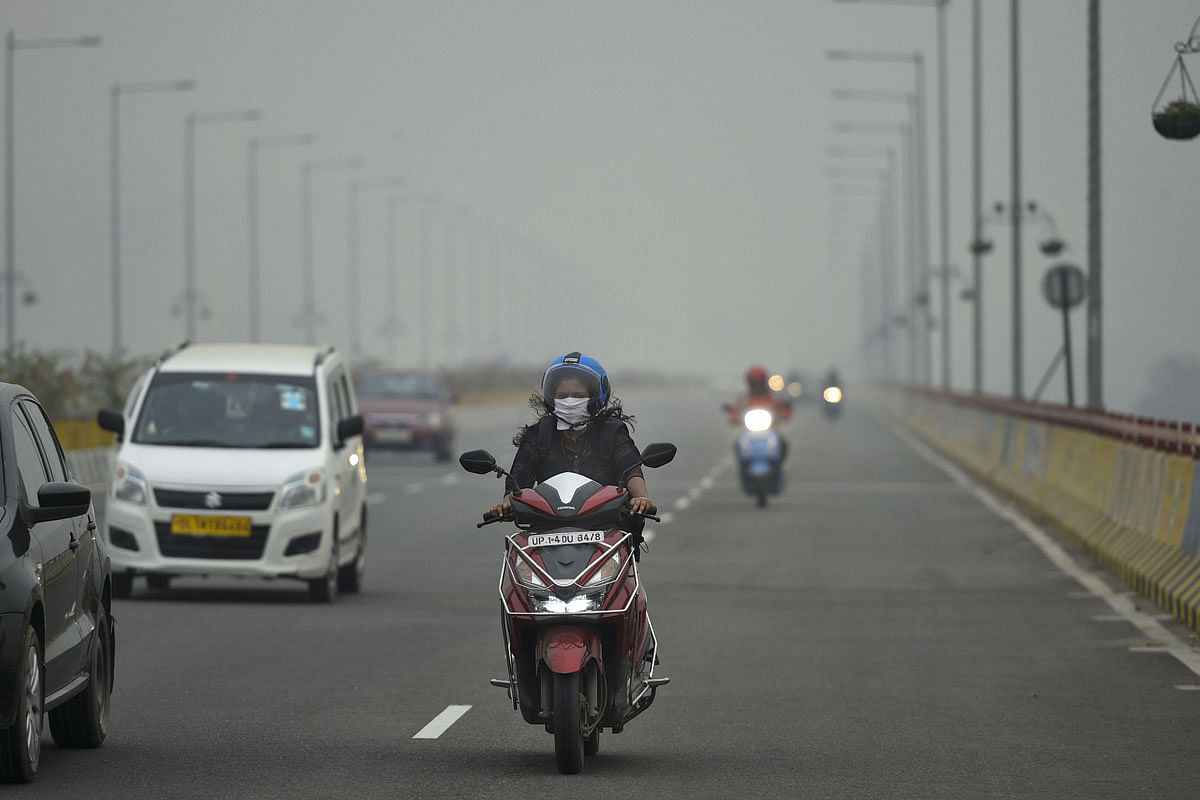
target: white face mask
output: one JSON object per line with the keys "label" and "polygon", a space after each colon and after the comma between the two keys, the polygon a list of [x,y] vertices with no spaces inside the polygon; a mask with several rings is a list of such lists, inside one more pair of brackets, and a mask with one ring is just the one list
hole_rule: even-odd
{"label": "white face mask", "polygon": [[591,398],[556,398],[554,402],[555,406],[554,415],[557,419],[557,429],[562,430],[582,428],[586,423],[589,417],[587,408]]}

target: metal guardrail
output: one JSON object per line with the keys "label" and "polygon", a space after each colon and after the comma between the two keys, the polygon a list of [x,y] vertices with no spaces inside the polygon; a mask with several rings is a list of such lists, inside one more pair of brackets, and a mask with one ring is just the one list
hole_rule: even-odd
{"label": "metal guardrail", "polygon": [[1100,435],[1166,452],[1189,456],[1200,460],[1200,426],[1194,423],[1159,419],[1134,415],[1084,409],[1058,404],[1017,400],[996,395],[979,395],[904,386],[904,391],[946,401],[956,405],[970,407],[1088,431]]}

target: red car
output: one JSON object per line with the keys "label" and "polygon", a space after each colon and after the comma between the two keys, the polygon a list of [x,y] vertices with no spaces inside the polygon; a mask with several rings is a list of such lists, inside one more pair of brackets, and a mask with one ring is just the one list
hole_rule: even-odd
{"label": "red car", "polygon": [[437,373],[424,370],[380,370],[362,373],[356,386],[359,409],[364,418],[364,442],[367,447],[389,447],[431,450],[439,462],[451,459],[454,430],[451,409],[455,399]]}

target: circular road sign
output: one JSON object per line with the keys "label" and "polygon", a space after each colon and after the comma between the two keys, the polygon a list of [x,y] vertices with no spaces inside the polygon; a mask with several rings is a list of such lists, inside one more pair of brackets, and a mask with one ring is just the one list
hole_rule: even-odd
{"label": "circular road sign", "polygon": [[1048,303],[1053,307],[1061,309],[1070,309],[1080,304],[1085,296],[1085,279],[1083,271],[1077,266],[1064,263],[1051,267],[1045,274],[1042,285],[1044,295]]}

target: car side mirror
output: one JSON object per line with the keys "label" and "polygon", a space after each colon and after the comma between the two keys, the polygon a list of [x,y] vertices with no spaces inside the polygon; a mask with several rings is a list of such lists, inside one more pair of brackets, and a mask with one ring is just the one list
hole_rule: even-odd
{"label": "car side mirror", "polygon": [[669,443],[651,443],[643,450],[641,458],[642,464],[647,467],[656,468],[669,463],[673,460],[677,452],[676,445]]}
{"label": "car side mirror", "polygon": [[361,435],[364,429],[364,419],[361,414],[356,414],[342,419],[337,426],[337,439],[340,444],[355,436]]}
{"label": "car side mirror", "polygon": [[97,414],[97,423],[101,429],[115,433],[118,436],[123,436],[125,429],[125,422],[124,415],[119,411],[108,409],[100,409]]}
{"label": "car side mirror", "polygon": [[459,458],[460,465],[467,471],[474,474],[486,474],[495,470],[497,465],[494,457],[487,450],[473,450],[461,454]]}
{"label": "car side mirror", "polygon": [[84,515],[88,512],[91,502],[91,489],[76,483],[55,481],[44,484],[38,491],[38,507],[31,507],[27,509],[29,519],[33,523],[55,520],[60,520]]}

